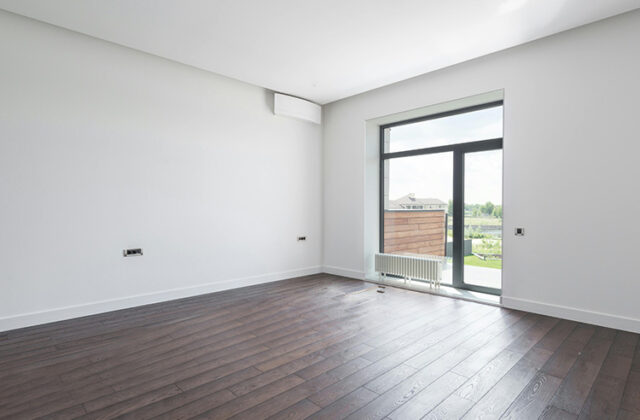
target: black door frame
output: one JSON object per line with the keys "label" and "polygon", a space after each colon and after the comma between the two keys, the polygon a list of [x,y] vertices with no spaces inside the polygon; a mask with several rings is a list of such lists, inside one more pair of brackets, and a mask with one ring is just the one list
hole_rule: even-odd
{"label": "black door frame", "polygon": [[453,245],[452,249],[453,267],[453,273],[452,277],[453,287],[490,294],[501,295],[501,289],[492,288],[464,283],[464,204],[465,154],[470,153],[503,149],[503,138],[497,138],[440,146],[388,153],[384,151],[385,130],[392,127],[446,117],[495,107],[503,106],[503,100],[488,103],[396,122],[379,126],[379,145],[380,149],[379,176],[379,252],[384,252],[384,192],[385,161],[395,158],[433,154],[447,152],[453,152]]}

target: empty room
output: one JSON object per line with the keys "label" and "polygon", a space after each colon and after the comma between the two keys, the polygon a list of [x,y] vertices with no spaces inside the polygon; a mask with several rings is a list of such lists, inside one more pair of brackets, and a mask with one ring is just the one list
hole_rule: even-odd
{"label": "empty room", "polygon": [[640,419],[640,256],[640,122],[640,0],[0,0],[0,419],[442,419]]}

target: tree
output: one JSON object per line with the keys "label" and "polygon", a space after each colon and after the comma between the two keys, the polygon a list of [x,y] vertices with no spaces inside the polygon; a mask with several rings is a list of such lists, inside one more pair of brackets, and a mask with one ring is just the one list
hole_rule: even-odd
{"label": "tree", "polygon": [[453,215],[453,200],[449,200],[448,203],[448,209],[447,211],[450,216]]}
{"label": "tree", "polygon": [[489,200],[488,203],[487,201],[483,207],[482,205],[482,213],[486,215],[492,215],[495,207]]}
{"label": "tree", "polygon": [[492,215],[497,218],[502,218],[502,206],[500,205],[496,205],[493,210]]}

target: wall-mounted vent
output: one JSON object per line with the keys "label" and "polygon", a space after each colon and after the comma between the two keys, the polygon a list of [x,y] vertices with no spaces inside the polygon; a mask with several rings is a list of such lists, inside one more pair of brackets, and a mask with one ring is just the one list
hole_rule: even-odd
{"label": "wall-mounted vent", "polygon": [[298,98],[286,95],[275,93],[274,96],[274,114],[276,115],[290,117],[310,122],[317,124],[321,124],[321,120],[322,110],[320,105]]}

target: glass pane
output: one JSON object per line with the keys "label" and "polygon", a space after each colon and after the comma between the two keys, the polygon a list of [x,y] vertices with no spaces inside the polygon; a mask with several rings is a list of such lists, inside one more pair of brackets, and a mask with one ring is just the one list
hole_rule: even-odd
{"label": "glass pane", "polygon": [[435,119],[392,127],[385,130],[385,152],[389,153],[417,149],[484,140],[502,137],[502,106]]}
{"label": "glass pane", "polygon": [[[384,194],[384,246],[383,252],[388,253],[418,256],[440,256],[451,255],[451,251],[447,252],[448,237],[452,240],[447,233],[449,214],[452,209],[453,189],[453,152],[390,159],[385,161]],[[442,282],[451,284],[451,262],[444,266]]]}
{"label": "glass pane", "polygon": [[500,289],[501,285],[502,259],[502,149],[482,152],[471,153],[465,154],[465,166],[464,247],[465,251],[464,264],[464,280],[466,284],[476,285]]}

